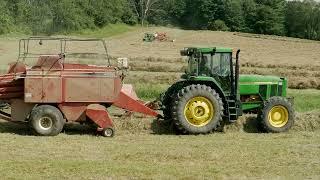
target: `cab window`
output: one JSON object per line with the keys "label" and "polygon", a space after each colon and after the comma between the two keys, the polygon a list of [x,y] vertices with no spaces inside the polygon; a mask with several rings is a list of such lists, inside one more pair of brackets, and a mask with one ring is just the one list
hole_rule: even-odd
{"label": "cab window", "polygon": [[203,54],[201,60],[199,64],[199,71],[200,75],[204,75],[211,76],[213,75],[226,76],[230,75],[230,59],[231,53],[215,53],[214,55],[210,54]]}

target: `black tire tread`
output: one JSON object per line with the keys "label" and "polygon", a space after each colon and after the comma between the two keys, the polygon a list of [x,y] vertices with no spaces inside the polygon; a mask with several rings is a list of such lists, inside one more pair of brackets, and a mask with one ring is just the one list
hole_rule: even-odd
{"label": "black tire tread", "polygon": [[[32,110],[29,121],[29,123],[31,127],[33,130],[34,134],[42,136],[55,136],[59,134],[62,130],[64,126],[65,122],[65,120],[60,110],[57,108],[53,106],[49,105],[41,105],[36,107]],[[44,133],[38,130],[34,123],[36,123],[37,119],[46,114],[49,114],[55,117],[56,118],[56,122],[53,125],[52,129],[48,132]]]}
{"label": "black tire tread", "polygon": [[[223,123],[222,124],[224,112],[224,108],[222,100],[219,95],[215,90],[208,86],[199,84],[193,84],[188,86],[187,86],[180,90],[177,94],[172,104],[173,105],[172,110],[173,121],[178,130],[182,133],[185,134],[189,133],[190,134],[205,134],[210,133],[217,130]],[[216,122],[212,123],[211,126],[207,126],[203,129],[198,131],[191,128],[183,125],[180,112],[179,111],[180,102],[184,100],[186,100],[186,96],[191,94],[194,95],[198,94],[200,91],[202,94],[211,95],[218,101],[220,111],[218,116],[217,117]]]}
{"label": "black tire tread", "polygon": [[170,86],[164,94],[163,99],[161,103],[162,103],[162,109],[164,117],[164,121],[167,122],[171,122],[172,120],[172,110],[173,100],[172,100],[180,89],[179,88],[178,84],[173,84],[175,85]]}
{"label": "black tire tread", "polygon": [[[262,109],[258,114],[259,124],[259,126],[263,132],[272,133],[276,133],[285,132],[289,130],[294,124],[295,116],[295,111],[292,105],[286,98],[277,96],[274,96],[264,103],[264,107]],[[289,116],[289,120],[287,124],[283,127],[279,128],[275,127],[271,127],[268,122],[268,114],[270,109],[274,106],[276,106],[277,105],[281,105],[287,108]]]}

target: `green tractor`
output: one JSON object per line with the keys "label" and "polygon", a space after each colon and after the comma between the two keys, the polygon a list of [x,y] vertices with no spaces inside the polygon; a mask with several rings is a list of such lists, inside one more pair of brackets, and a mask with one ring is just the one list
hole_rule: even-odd
{"label": "green tractor", "polygon": [[287,79],[273,76],[249,75],[239,75],[239,56],[240,50],[237,51],[235,61],[232,57],[233,50],[229,48],[186,48],[181,51],[181,56],[188,56],[188,66],[186,72],[182,75],[180,80],[168,88],[166,92],[161,95],[161,100],[162,108],[165,120],[172,122],[181,133],[196,134],[203,134],[218,130],[226,123],[234,122],[244,113],[254,113],[258,114],[258,118],[261,129],[266,132],[284,132],[290,129],[294,123],[294,110],[292,104],[292,99],[286,97],[287,91]]}

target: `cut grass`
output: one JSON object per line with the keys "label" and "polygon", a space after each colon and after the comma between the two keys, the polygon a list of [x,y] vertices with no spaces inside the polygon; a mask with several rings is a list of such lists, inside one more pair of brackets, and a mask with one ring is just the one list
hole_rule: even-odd
{"label": "cut grass", "polygon": [[96,38],[107,38],[113,36],[119,35],[127,32],[135,30],[139,28],[138,26],[131,26],[124,24],[111,24],[106,26],[105,26],[102,28],[91,30],[93,29],[88,29],[75,32],[71,33],[70,35],[74,36],[78,36]]}
{"label": "cut grass", "polygon": [[[14,179],[18,178],[25,179],[103,179],[112,178],[162,179],[196,179],[229,178],[233,179],[246,178],[288,179],[292,178],[303,179],[310,177],[319,177],[320,168],[319,164],[320,142],[320,133],[305,132],[278,134],[265,134],[233,133],[192,136],[160,135],[138,134],[133,135],[127,134],[117,136],[111,139],[89,135],[70,135],[62,134],[56,137],[44,137],[22,136],[1,132],[0,137],[1,144],[0,159],[0,174],[2,179]],[[15,127],[12,131],[16,132],[20,128]]]}

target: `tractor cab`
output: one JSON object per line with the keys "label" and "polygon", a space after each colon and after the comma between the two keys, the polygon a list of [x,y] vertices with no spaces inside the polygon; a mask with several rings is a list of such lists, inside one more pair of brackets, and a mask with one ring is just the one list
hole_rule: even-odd
{"label": "tractor cab", "polygon": [[235,74],[232,61],[232,54],[233,50],[230,48],[221,48],[215,47],[213,48],[186,48],[180,52],[182,56],[187,56],[188,61],[188,65],[187,69],[185,73],[182,77],[183,79],[196,80],[208,80],[213,81],[220,87],[222,91],[227,93],[228,95],[232,95],[236,96],[235,87],[236,89],[235,82],[235,78],[234,74]]}
{"label": "tractor cab", "polygon": [[231,71],[230,67],[232,54],[232,49],[224,48],[188,48],[181,51],[181,55],[184,56],[188,56],[188,65],[187,74],[191,76],[204,76],[211,77],[216,76],[225,77],[230,75]]}

